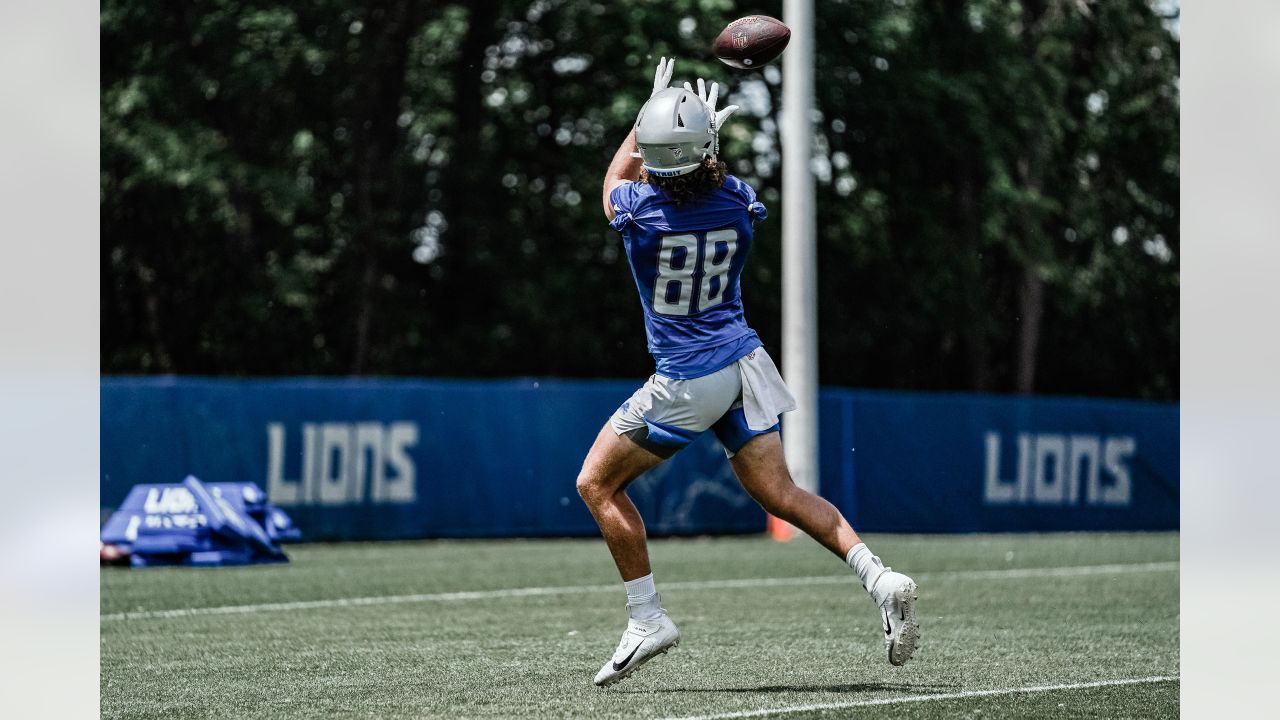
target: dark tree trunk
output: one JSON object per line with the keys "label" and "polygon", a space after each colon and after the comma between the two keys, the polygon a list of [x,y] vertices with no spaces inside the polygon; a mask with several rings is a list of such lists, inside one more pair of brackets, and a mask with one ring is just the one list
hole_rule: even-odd
{"label": "dark tree trunk", "polygon": [[165,342],[160,316],[161,299],[155,288],[155,271],[140,262],[135,262],[134,267],[136,275],[144,292],[145,327],[156,367],[161,373],[174,373],[175,368]]}
{"label": "dark tree trunk", "polygon": [[992,378],[987,328],[988,311],[986,305],[980,238],[981,232],[975,197],[976,187],[973,164],[967,160],[957,164],[955,171],[957,229],[960,236],[959,252],[963,253],[959,263],[964,291],[965,332],[964,337],[969,369],[970,386],[974,391],[985,392],[991,390]]}
{"label": "dark tree trunk", "polygon": [[362,261],[353,332],[354,336],[350,373],[356,375],[364,373],[369,363],[370,339],[379,273],[379,255],[386,236],[395,232],[378,214],[378,208],[395,207],[390,198],[395,187],[393,154],[398,145],[399,130],[397,125],[411,41],[423,21],[418,4],[407,0],[387,3],[375,3],[368,13],[367,26],[371,45],[366,62],[353,137],[354,175],[353,187],[356,213],[354,245]]}
{"label": "dark tree trunk", "polygon": [[[984,260],[982,252],[982,227],[978,200],[984,180],[979,163],[975,163],[973,154],[963,152],[952,162],[948,179],[953,189],[950,220],[954,233],[959,292],[956,321],[968,366],[968,382],[970,389],[980,392],[991,391],[993,382],[990,345],[990,312],[984,280]],[[951,73],[961,74],[973,71],[974,40],[964,3],[936,0],[927,7],[937,19],[941,31],[934,33],[940,48],[939,65]],[[957,114],[965,112],[964,106],[953,104],[948,110]]]}
{"label": "dark tree trunk", "polygon": [[1026,394],[1033,393],[1044,304],[1044,282],[1038,267],[1034,265],[1025,265],[1023,271],[1018,296],[1018,304],[1021,321],[1018,338],[1016,388],[1019,393]]}
{"label": "dark tree trunk", "polygon": [[[1033,393],[1045,298],[1045,288],[1041,265],[1044,255],[1052,250],[1046,243],[1043,223],[1038,217],[1024,212],[1021,217],[1022,253],[1019,264],[1018,295],[1019,325],[1016,358],[1016,392],[1023,394]],[[1050,150],[1045,134],[1038,134],[1028,140],[1026,147],[1018,162],[1018,174],[1024,190],[1037,197],[1043,192],[1045,169]],[[1045,0],[1023,0],[1023,47],[1028,61],[1033,65],[1038,63],[1038,50],[1041,33],[1040,24],[1045,21],[1049,6]]]}
{"label": "dark tree trunk", "polygon": [[449,72],[453,86],[453,143],[448,165],[443,171],[444,196],[441,205],[448,227],[442,237],[444,282],[437,285],[435,301],[468,308],[468,324],[449,333],[452,347],[436,351],[450,355],[453,363],[465,358],[472,361],[471,373],[492,372],[493,353],[487,352],[488,330],[501,321],[500,294],[493,284],[504,270],[495,259],[506,257],[492,228],[503,224],[497,209],[487,201],[498,196],[503,187],[494,183],[501,175],[490,153],[493,144],[486,132],[493,122],[484,100],[488,86],[483,81],[487,49],[502,38],[498,23],[498,4],[492,0],[480,0],[467,4],[467,28],[458,45],[458,54]]}

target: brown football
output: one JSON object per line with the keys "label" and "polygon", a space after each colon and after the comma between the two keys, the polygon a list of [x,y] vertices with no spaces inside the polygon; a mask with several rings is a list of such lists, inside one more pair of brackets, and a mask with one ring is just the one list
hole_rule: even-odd
{"label": "brown football", "polygon": [[761,67],[778,57],[789,42],[790,30],[784,23],[772,17],[761,15],[750,15],[731,22],[720,34],[713,43],[713,51],[717,58],[728,65],[742,69],[753,69]]}

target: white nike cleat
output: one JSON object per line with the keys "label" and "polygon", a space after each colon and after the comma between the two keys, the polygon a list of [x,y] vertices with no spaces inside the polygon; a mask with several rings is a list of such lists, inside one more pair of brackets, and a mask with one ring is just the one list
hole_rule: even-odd
{"label": "white nike cleat", "polygon": [[611,660],[605,663],[594,679],[594,683],[599,686],[608,686],[629,676],[642,665],[657,656],[665,653],[679,644],[680,636],[679,630],[664,612],[659,618],[645,621],[630,619],[626,630]]}
{"label": "white nike cleat", "polygon": [[916,615],[917,585],[911,578],[886,567],[876,580],[871,595],[880,609],[890,665],[900,666],[909,661],[919,645],[920,629]]}

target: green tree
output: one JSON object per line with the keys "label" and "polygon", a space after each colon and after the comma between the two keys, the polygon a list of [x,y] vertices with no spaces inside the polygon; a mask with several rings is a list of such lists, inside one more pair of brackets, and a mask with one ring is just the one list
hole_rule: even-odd
{"label": "green tree", "polygon": [[[102,364],[104,372],[631,376],[649,373],[638,304],[619,239],[604,223],[597,202],[601,173],[647,95],[649,71],[660,55],[677,56],[677,79],[702,76],[731,85],[742,110],[729,125],[722,147],[733,171],[755,185],[774,216],[760,227],[743,288],[750,318],[771,346],[780,336],[779,69],[743,73],[717,63],[708,42],[740,9],[726,0],[613,3],[571,0],[416,3],[405,0],[280,2],[220,0],[157,10],[141,0],[108,0],[102,7]],[[818,3],[815,171],[819,181],[821,368],[824,382],[844,385],[1176,397],[1177,387],[1177,38],[1146,1],[853,0]],[[749,9],[778,15],[780,2]]]}

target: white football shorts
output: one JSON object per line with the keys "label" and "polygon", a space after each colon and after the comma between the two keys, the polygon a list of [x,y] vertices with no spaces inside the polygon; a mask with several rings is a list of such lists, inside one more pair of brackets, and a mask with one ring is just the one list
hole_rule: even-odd
{"label": "white football shorts", "polygon": [[655,374],[611,415],[611,426],[618,435],[625,435],[646,449],[666,459],[692,442],[704,431],[711,429],[725,447],[726,453],[730,458],[753,437],[779,430],[780,414],[796,409],[796,403],[772,360],[762,346],[727,367],[707,375],[687,380],[678,380]]}

